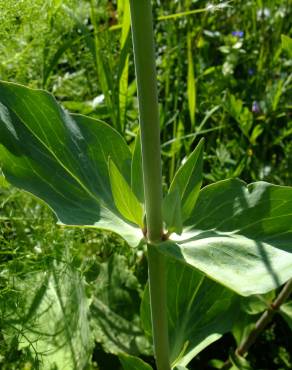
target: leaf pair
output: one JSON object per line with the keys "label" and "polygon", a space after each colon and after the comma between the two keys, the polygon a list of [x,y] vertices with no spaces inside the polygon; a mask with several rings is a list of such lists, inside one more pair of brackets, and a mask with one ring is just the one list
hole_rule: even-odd
{"label": "leaf pair", "polygon": [[[173,232],[169,239],[153,247],[173,260],[173,271],[181,271],[174,278],[171,267],[168,272],[172,288],[177,282],[185,280],[179,291],[169,289],[169,302],[174,298],[170,294],[175,294],[182,307],[188,309],[184,316],[175,304],[168,309],[174,324],[170,324],[176,339],[171,343],[172,359],[175,364],[183,366],[208,343],[229,328],[209,325],[209,331],[201,330],[201,339],[195,336],[199,333],[200,315],[196,309],[196,303],[206,300],[205,317],[211,317],[206,309],[220,296],[200,297],[200,285],[196,276],[206,276],[205,281],[221,288],[216,282],[243,296],[265,293],[285,283],[292,275],[292,188],[273,185],[263,182],[247,185],[239,180],[225,180],[200,189],[202,178],[202,141],[176,174],[164,202],[164,219],[169,233]],[[113,129],[103,122],[77,115],[70,115],[61,108],[50,94],[9,83],[0,83],[0,164],[6,178],[14,185],[32,193],[46,202],[55,212],[61,224],[102,228],[119,233],[131,246],[136,246],[144,238],[141,230],[143,214],[140,207],[144,202],[141,165],[141,153],[138,139],[132,156],[123,138]],[[188,312],[193,312],[195,331],[191,330],[188,320]],[[221,314],[220,307],[214,307],[214,323]],[[193,286],[192,292],[186,291],[187,286]],[[183,326],[177,326],[176,322],[184,322]]]}
{"label": "leaf pair", "polygon": [[[61,224],[94,226],[115,231],[122,235],[131,244],[138,244],[138,238],[130,238],[129,232],[136,223],[142,230],[144,213],[143,205],[144,199],[142,165],[140,142],[139,135],[132,156],[123,138],[113,129],[104,122],[78,115],[70,115],[60,107],[52,96],[44,91],[28,89],[19,85],[1,82],[0,87],[0,132],[1,136],[0,161],[4,174],[11,183],[32,193],[45,201],[54,210]],[[182,233],[182,221],[188,218],[197,198],[201,182],[202,152],[203,145],[202,141],[175,176],[169,192],[164,202],[164,212],[166,224],[170,232]]]}
{"label": "leaf pair", "polygon": [[[113,129],[103,122],[78,115],[70,115],[60,107],[51,95],[43,91],[29,89],[15,84],[1,82],[0,87],[0,164],[6,178],[14,185],[30,192],[42,199],[54,210],[61,224],[95,227],[113,231],[119,234],[133,246],[137,246],[143,237],[141,230],[135,226],[134,222],[142,226],[142,214],[140,205],[143,201],[143,192],[141,166],[141,153],[138,139],[132,158],[130,151],[122,137]],[[164,203],[164,216],[168,230],[180,234],[184,224],[184,232],[181,236],[173,234],[170,240],[156,246],[162,253],[172,257],[198,270],[241,295],[264,293],[281,285],[292,276],[292,188],[277,186],[262,182],[247,185],[239,180],[226,180],[208,186],[199,191],[201,183],[202,151],[203,141],[198,146],[176,174]]]}

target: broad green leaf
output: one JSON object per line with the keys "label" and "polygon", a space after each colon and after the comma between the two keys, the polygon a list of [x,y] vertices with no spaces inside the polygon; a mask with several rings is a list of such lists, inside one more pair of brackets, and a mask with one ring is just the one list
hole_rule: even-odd
{"label": "broad green leaf", "polygon": [[144,189],[143,180],[142,163],[141,142],[140,136],[140,132],[139,132],[136,137],[134,149],[132,157],[131,178],[131,186],[132,190],[138,199],[140,203],[144,204]]}
{"label": "broad green leaf", "polygon": [[[27,300],[27,308],[22,312],[15,313],[15,317],[11,319],[14,324],[13,331],[18,330],[19,334],[19,350],[28,347],[34,356],[38,356],[41,361],[41,369],[48,370],[55,368],[67,370],[76,370],[83,369],[89,362],[93,347],[93,339],[90,332],[88,316],[89,312],[87,299],[82,279],[78,273],[67,265],[63,264],[59,265],[55,264],[50,271],[33,273],[21,280],[16,279],[15,284],[18,290],[26,294]],[[24,316],[20,318],[19,313]]]}
{"label": "broad green leaf", "polygon": [[292,277],[292,188],[273,185],[263,182],[259,182],[248,185],[241,181],[233,179],[218,182],[202,189],[197,202],[181,236],[173,235],[169,241],[161,243],[158,247],[162,253],[172,256],[182,262],[199,270],[211,278],[242,295],[262,294],[280,286]]}
{"label": "broad green leaf", "polygon": [[279,311],[281,315],[285,320],[289,326],[292,331],[292,301],[289,301],[281,306]]}
{"label": "broad green leaf", "polygon": [[96,287],[90,308],[92,320],[91,325],[95,341],[101,344],[104,350],[109,353],[117,355],[124,352],[135,356],[141,354],[149,355],[152,351],[151,345],[145,336],[141,327],[140,318],[140,299],[141,289],[140,284],[128,265],[127,259],[123,256],[115,254],[106,262],[99,264],[99,272],[95,284]]}
{"label": "broad green leaf", "polygon": [[[220,338],[223,334],[231,330],[233,325],[234,317],[237,313],[237,309],[234,305],[236,297],[232,292],[209,279],[204,275],[193,269],[171,258],[167,258],[167,284],[168,282],[167,296],[170,354],[172,366],[185,366],[201,351],[209,345]],[[148,285],[146,287],[141,308],[141,316],[144,329],[148,335],[151,335],[151,327],[149,293]]]}
{"label": "broad green leaf", "polygon": [[141,204],[138,200],[125,179],[117,167],[111,159],[109,159],[109,170],[111,186],[112,191],[115,204],[120,213],[129,221],[139,225],[143,230],[143,208]]}
{"label": "broad green leaf", "polygon": [[124,354],[120,354],[119,357],[119,359],[121,363],[124,370],[152,370],[152,367],[140,359],[141,358],[131,356]]}
{"label": "broad green leaf", "polygon": [[181,212],[181,204],[180,195],[178,189],[176,188],[171,192],[166,195],[166,196],[163,200],[163,218],[166,225],[166,227],[169,233],[175,232],[175,233],[180,235],[182,232],[183,228]]}
{"label": "broad green leaf", "polygon": [[177,188],[180,194],[182,211],[182,217],[183,221],[189,218],[197,200],[202,181],[203,152],[203,147],[204,141],[202,138],[201,140],[195,149],[190,155],[184,164],[180,167],[175,176],[170,186],[169,193],[173,192]]}
{"label": "broad green leaf", "polygon": [[108,171],[108,157],[112,159],[127,182],[130,182],[131,170],[131,154],[122,137],[112,128],[103,122],[80,115],[70,115],[58,105],[52,95],[44,91],[31,89],[12,83],[0,82],[0,166],[7,180],[14,185],[33,194],[47,203],[57,216],[59,223],[69,225],[97,227],[116,232],[126,239],[131,245],[137,245],[142,237],[143,232],[122,220],[113,200]]}
{"label": "broad green leaf", "polygon": [[177,366],[173,369],[176,370],[188,370],[186,367],[182,366]]}

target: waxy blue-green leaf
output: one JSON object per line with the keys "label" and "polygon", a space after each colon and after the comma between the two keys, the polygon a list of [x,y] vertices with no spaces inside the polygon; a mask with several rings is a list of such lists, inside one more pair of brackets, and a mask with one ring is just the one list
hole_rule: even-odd
{"label": "waxy blue-green leaf", "polygon": [[122,365],[123,369],[124,370],[153,370],[152,367],[139,358],[138,357],[130,356],[124,353],[119,355],[119,359]]}
{"label": "waxy blue-green leaf", "polygon": [[184,232],[180,237],[174,235],[171,240],[161,243],[158,247],[162,253],[172,256],[182,262],[199,270],[211,278],[242,295],[262,294],[280,286],[292,277],[292,188],[273,185],[263,182],[259,182],[248,185],[239,180],[226,180],[208,186],[202,189],[194,209],[189,219],[185,224]]}
{"label": "waxy blue-green leaf", "polygon": [[118,233],[133,245],[137,245],[142,237],[143,232],[122,220],[113,200],[108,172],[108,158],[110,157],[128,183],[130,183],[131,171],[131,154],[123,138],[112,128],[103,122],[82,116],[68,114],[56,101],[51,94],[41,90],[35,90],[11,83],[0,82],[0,166],[7,180],[14,185],[31,193],[45,201],[53,210],[62,224],[95,227],[111,230]]}
{"label": "waxy blue-green leaf", "polygon": [[183,227],[181,212],[181,201],[179,192],[177,188],[172,191],[172,192],[168,193],[164,199],[163,200],[163,219],[166,225],[166,226],[168,233],[172,233],[174,232],[179,235],[182,233]]}
{"label": "waxy blue-green leaf", "polygon": [[204,138],[201,140],[195,149],[190,155],[184,164],[180,167],[175,176],[170,186],[169,193],[173,191],[177,188],[180,194],[182,211],[182,217],[183,221],[189,218],[197,200],[202,182],[203,153]]}
{"label": "waxy blue-green leaf", "polygon": [[135,195],[132,191],[129,185],[122,175],[117,167],[111,159],[109,159],[109,171],[111,187],[114,200],[116,206],[120,213],[128,220],[133,223],[139,225],[143,230],[143,217],[144,215],[142,203],[141,205]]}
{"label": "waxy blue-green leaf", "polygon": [[[167,307],[169,332],[170,354],[170,358],[172,366],[185,366],[201,351],[209,345],[220,338],[226,332],[231,331],[234,317],[237,313],[237,307],[234,306],[236,297],[234,293],[220,285],[209,279],[203,274],[171,258],[167,258],[167,275],[166,277],[168,285],[167,294]],[[151,323],[149,295],[148,285],[144,293],[141,309],[141,316],[144,329],[148,335],[151,335]]]}

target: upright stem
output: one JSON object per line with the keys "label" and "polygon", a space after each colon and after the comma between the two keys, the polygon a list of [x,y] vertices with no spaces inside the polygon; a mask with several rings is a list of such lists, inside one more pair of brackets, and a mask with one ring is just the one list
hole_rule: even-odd
{"label": "upright stem", "polygon": [[155,57],[153,36],[151,4],[150,0],[130,0],[131,12],[132,35],[133,39],[135,63],[138,90],[139,110],[141,134],[143,171],[146,213],[147,229],[147,235],[150,242],[156,242],[161,240],[162,232],[162,184],[161,165],[160,142],[160,131],[156,77]]}
{"label": "upright stem", "polygon": [[168,333],[167,308],[166,295],[166,286],[165,265],[164,256],[149,244],[148,245],[148,256],[149,276],[150,298],[151,306],[152,328],[155,356],[157,368],[159,370],[170,370],[169,352]]}
{"label": "upright stem", "polygon": [[160,141],[160,130],[156,76],[155,57],[152,18],[151,0],[130,0],[132,33],[137,81],[139,106],[139,113],[141,134],[142,156],[147,232],[150,293],[152,323],[154,347],[157,367],[158,370],[170,370],[167,317],[166,288],[166,275],[164,258],[155,248],[154,244],[161,241],[163,232],[162,211],[162,183],[161,164]]}

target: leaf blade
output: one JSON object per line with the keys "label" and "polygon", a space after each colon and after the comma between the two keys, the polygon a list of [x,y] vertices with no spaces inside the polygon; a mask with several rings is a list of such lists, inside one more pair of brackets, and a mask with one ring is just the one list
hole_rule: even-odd
{"label": "leaf blade", "polygon": [[111,186],[114,199],[116,207],[125,218],[130,221],[137,224],[143,229],[143,209],[137,198],[124,178],[121,174],[117,167],[111,159],[109,159],[109,170]]}
{"label": "leaf blade", "polygon": [[[209,345],[220,338],[223,334],[231,330],[233,325],[233,315],[237,312],[234,305],[236,296],[230,291],[209,279],[199,272],[171,258],[166,258],[166,279],[171,289],[167,289],[167,305],[170,349],[170,358],[172,366],[185,366],[201,351]],[[151,325],[150,302],[148,285],[146,286],[141,307],[141,316],[144,329],[148,335],[151,335],[152,328]]]}
{"label": "leaf blade", "polygon": [[[94,227],[99,227],[99,224],[107,229],[110,223],[109,214],[116,218],[120,216],[115,206],[111,190],[107,163],[109,155],[119,166],[119,170],[126,179],[130,181],[130,172],[131,154],[123,138],[112,128],[103,122],[80,115],[70,115],[60,107],[52,95],[42,90],[34,90],[12,83],[0,82],[0,164],[6,179],[14,185],[27,191],[44,200],[55,213],[60,224]],[[135,235],[137,229],[124,222],[126,231],[125,236],[122,228],[123,221],[119,221],[119,227],[115,228],[115,223],[111,221],[112,231],[117,232],[129,240],[129,228],[132,228]],[[140,243],[136,233],[135,241],[130,238],[132,245]],[[106,219],[102,220],[103,214],[106,214]]]}
{"label": "leaf blade", "polygon": [[182,217],[184,222],[190,216],[191,212],[195,205],[199,192],[202,182],[203,153],[204,139],[201,139],[199,143],[183,165],[179,169],[175,175],[173,180],[170,186],[169,193],[171,193],[176,187],[179,190],[181,199],[182,209]]}
{"label": "leaf blade", "polygon": [[171,256],[201,271],[214,280],[242,295],[263,294],[285,283],[292,276],[292,188],[273,185],[262,182],[255,183],[248,186],[240,180],[226,180],[208,186],[202,189],[192,215],[185,225],[185,231],[181,237],[173,237],[171,241],[164,242],[158,247],[161,252]]}
{"label": "leaf blade", "polygon": [[172,191],[173,192],[168,193],[164,199],[163,200],[163,219],[166,224],[167,229],[169,234],[170,234],[174,232],[179,235],[181,235],[183,228],[182,218],[181,213],[181,202],[179,192],[177,188]]}

